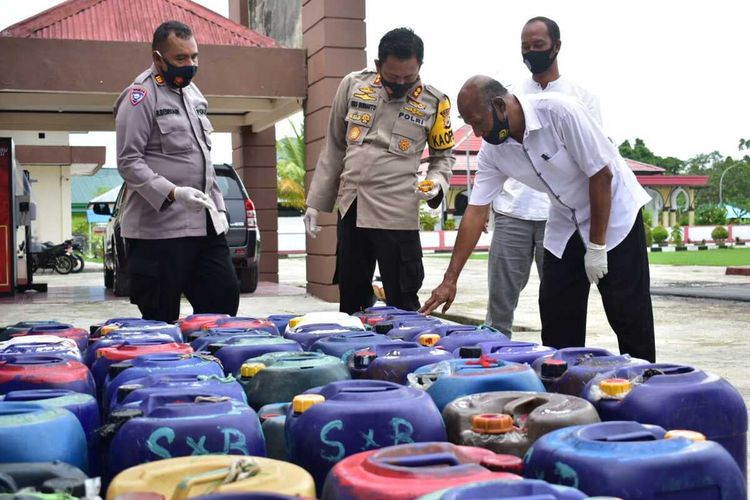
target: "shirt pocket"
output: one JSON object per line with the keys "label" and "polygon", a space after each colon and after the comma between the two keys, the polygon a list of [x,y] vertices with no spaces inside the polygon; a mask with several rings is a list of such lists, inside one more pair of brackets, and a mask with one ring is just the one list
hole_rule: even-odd
{"label": "shirt pocket", "polygon": [[192,139],[188,130],[188,124],[170,116],[169,118],[161,119],[157,119],[157,123],[161,136],[161,148],[163,153],[168,154],[172,154],[188,152],[192,149]]}
{"label": "shirt pocket", "polygon": [[203,115],[198,115],[203,131],[205,141],[208,148],[210,150],[212,145],[211,134],[214,130],[207,116]]}
{"label": "shirt pocket", "polygon": [[425,129],[421,126],[402,119],[397,119],[393,129],[390,142],[389,151],[400,156],[406,156],[421,155],[425,145],[427,137]]}

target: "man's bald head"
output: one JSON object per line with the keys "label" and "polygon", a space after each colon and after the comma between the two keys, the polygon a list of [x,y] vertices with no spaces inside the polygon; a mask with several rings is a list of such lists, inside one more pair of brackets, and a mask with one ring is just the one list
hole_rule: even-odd
{"label": "man's bald head", "polygon": [[502,97],[508,94],[508,90],[498,81],[486,75],[476,75],[471,77],[465,82],[460,91],[458,97],[458,105],[460,110],[462,97],[466,100],[474,101],[478,101],[478,103],[489,107],[495,97]]}

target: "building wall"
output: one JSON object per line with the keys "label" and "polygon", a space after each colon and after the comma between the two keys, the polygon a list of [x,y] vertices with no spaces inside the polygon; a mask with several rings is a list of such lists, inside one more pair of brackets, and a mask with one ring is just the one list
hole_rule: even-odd
{"label": "building wall", "polygon": [[[20,164],[21,168],[30,172],[32,184],[32,200],[36,205],[37,219],[32,222],[32,237],[40,242],[49,241],[58,243],[72,236],[70,173],[70,166],[38,165],[28,165]],[[64,146],[69,145],[69,134],[65,132],[16,131],[0,130],[0,137],[12,137],[15,146],[23,145]],[[40,138],[40,133],[45,136]]]}
{"label": "building wall", "polygon": [[70,166],[43,166],[26,165],[22,167],[30,172],[32,184],[32,200],[37,206],[37,219],[32,222],[32,237],[40,242],[49,241],[58,243],[71,237],[72,231],[71,207]]}

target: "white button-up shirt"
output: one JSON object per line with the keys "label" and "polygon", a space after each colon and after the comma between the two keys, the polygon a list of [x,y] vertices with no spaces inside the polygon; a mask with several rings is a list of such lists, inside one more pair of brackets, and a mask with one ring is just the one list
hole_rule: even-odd
{"label": "white button-up shirt", "polygon": [[[547,195],[528,187],[512,178],[506,181],[501,192],[493,201],[493,210],[504,215],[525,220],[542,221],[547,219],[550,205]],[[560,76],[556,80],[549,82],[545,89],[530,77],[526,79],[512,89],[515,94],[534,94],[546,92],[558,92],[578,99],[598,124],[602,125],[601,113],[598,99],[584,88],[577,85]]]}
{"label": "white button-up shirt", "polygon": [[510,137],[503,144],[493,145],[483,142],[478,157],[478,170],[470,201],[471,205],[488,205],[498,195],[507,179],[511,177],[534,189],[547,193],[552,203],[546,228],[544,247],[560,259],[570,238],[576,230],[586,245],[589,241],[591,211],[589,193],[589,178],[608,165],[612,173],[612,202],[606,238],[607,249],[615,248],[629,233],[639,209],[649,201],[650,197],[640,185],[614,145],[608,140],[601,128],[577,100],[558,93],[546,92],[541,94],[516,96],[523,110],[526,124],[522,145]]}

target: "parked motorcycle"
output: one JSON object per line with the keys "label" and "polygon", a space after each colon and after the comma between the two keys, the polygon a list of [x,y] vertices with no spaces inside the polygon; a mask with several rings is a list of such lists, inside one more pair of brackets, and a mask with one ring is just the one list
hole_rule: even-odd
{"label": "parked motorcycle", "polygon": [[73,249],[72,240],[67,240],[62,243],[58,244],[47,242],[40,244],[32,243],[31,248],[31,269],[33,274],[39,269],[51,269],[61,274],[68,274],[73,270],[74,264],[74,260],[69,254]]}
{"label": "parked motorcycle", "polygon": [[73,241],[70,250],[67,252],[69,257],[73,260],[73,266],[71,270],[72,273],[80,273],[84,268],[85,263],[82,252],[83,252],[82,247],[78,242]]}

